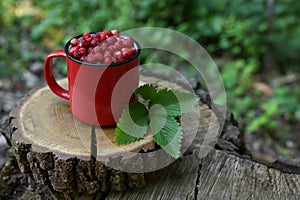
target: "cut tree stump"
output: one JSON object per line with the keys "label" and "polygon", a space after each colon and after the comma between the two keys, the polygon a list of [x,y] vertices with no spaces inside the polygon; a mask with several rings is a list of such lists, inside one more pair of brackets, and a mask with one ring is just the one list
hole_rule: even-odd
{"label": "cut tree stump", "polygon": [[[47,86],[42,88],[34,90],[26,97],[21,101],[21,105],[11,112],[12,144],[19,167],[22,172],[28,174],[37,187],[47,187],[53,195],[59,198],[75,199],[85,194],[105,193],[109,191],[121,191],[127,188],[140,188],[146,185],[146,175],[154,173],[143,173],[162,168],[175,160],[168,156],[164,151],[160,150],[159,156],[149,153],[158,150],[151,136],[147,136],[139,141],[125,145],[117,145],[113,140],[115,136],[115,127],[94,127],[83,123],[74,118],[70,110],[68,101],[62,99],[53,94]],[[182,123],[184,138],[182,144],[182,149],[185,150],[189,147],[197,133],[198,126],[194,126],[194,122],[191,120],[194,114],[201,112],[199,130],[206,134],[209,124],[213,127],[220,128],[216,117],[206,104],[201,104],[196,107],[198,111],[193,110],[186,114],[187,118],[184,127]],[[158,89],[167,88],[179,90],[187,90],[178,84],[150,76],[141,76],[140,81],[141,85],[147,83],[155,85]],[[67,87],[67,80],[65,79],[59,82],[63,87]],[[152,157],[159,162],[148,161]],[[143,154],[138,152],[148,152]],[[122,168],[118,168],[122,163]]]}
{"label": "cut tree stump", "polygon": [[112,192],[107,196],[106,200],[126,199],[127,200],[147,200],[149,199],[154,200],[158,199],[169,200],[180,200],[184,199],[189,200],[195,199],[200,200],[206,199],[215,200],[225,200],[229,199],[236,200],[280,200],[284,199],[289,200],[296,200],[300,199],[300,175],[285,173],[281,171],[253,161],[246,159],[218,150],[212,150],[206,157],[199,160],[197,153],[187,155],[161,171],[161,175],[147,184],[147,186],[138,190],[134,190],[119,192]]}
{"label": "cut tree stump", "polygon": [[[247,151],[243,142],[243,138],[232,115],[227,114],[224,127],[220,124],[219,115],[211,110],[210,99],[202,96],[199,106],[200,114],[200,122],[197,134],[191,145],[189,137],[189,128],[185,132],[185,140],[182,145],[190,146],[183,156],[168,166],[155,172],[143,173],[135,173],[123,172],[109,167],[102,163],[115,162],[124,163],[134,161],[125,152],[150,151],[158,150],[149,137],[134,144],[126,146],[126,151],[112,146],[111,142],[114,132],[112,128],[101,131],[96,127],[90,127],[75,121],[69,109],[68,102],[56,97],[48,88],[44,87],[33,91],[22,101],[21,105],[11,112],[11,142],[20,170],[27,175],[30,180],[29,184],[35,188],[36,196],[43,198],[48,191],[55,199],[104,199],[108,200],[123,199],[133,200],[180,199],[239,199],[300,199],[300,159],[288,160],[278,160],[272,163],[263,163],[263,160],[255,161]],[[141,76],[141,81],[175,89],[184,89],[179,85],[153,77]],[[217,133],[220,127],[223,127],[221,135],[217,134],[208,139],[211,144],[203,145],[203,138],[210,127]],[[87,138],[77,134],[75,125],[82,130],[86,130]],[[92,156],[93,152],[101,155],[102,161],[98,161],[96,157]],[[203,158],[203,151],[209,153]],[[62,80],[61,85],[65,84],[67,80]],[[5,184],[3,177],[0,184]],[[5,174],[5,170],[2,170],[1,174]],[[24,192],[23,198],[27,199]]]}

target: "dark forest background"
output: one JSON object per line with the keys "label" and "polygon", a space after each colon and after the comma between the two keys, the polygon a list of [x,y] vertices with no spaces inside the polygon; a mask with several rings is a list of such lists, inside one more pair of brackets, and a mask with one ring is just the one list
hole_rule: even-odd
{"label": "dark forest background", "polygon": [[[293,157],[299,155],[300,144],[299,140],[300,102],[300,55],[300,1],[294,0],[200,0],[197,1],[153,0],[132,1],[128,0],[84,0],[80,1],[66,0],[62,1],[58,0],[45,1],[35,0],[6,0],[0,2],[0,79],[16,79],[27,71],[32,71],[33,66],[42,66],[45,57],[52,49],[61,49],[70,38],[83,32],[117,28],[122,32],[133,28],[150,26],[169,28],[183,33],[199,42],[215,60],[223,78],[227,93],[228,109],[233,112],[243,133],[252,140],[262,140],[279,155],[287,157]],[[63,76],[67,73],[63,62],[57,64],[57,72]],[[160,59],[160,55],[152,55],[142,54],[142,61],[146,62],[150,59]],[[193,76],[193,72],[188,69],[184,69],[189,76]],[[177,63],[171,62],[171,66],[176,68]],[[39,77],[43,79],[42,72]]]}

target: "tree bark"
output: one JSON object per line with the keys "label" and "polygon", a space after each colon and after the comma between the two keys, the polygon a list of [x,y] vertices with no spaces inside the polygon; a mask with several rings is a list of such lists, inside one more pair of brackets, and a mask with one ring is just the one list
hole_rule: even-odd
{"label": "tree bark", "polygon": [[[74,121],[68,107],[68,103],[52,94],[48,88],[44,87],[30,93],[22,102],[20,106],[10,113],[11,118],[12,146],[16,159],[10,157],[0,174],[0,186],[9,186],[13,179],[20,179],[20,184],[25,182],[21,175],[17,173],[17,169],[12,167],[16,160],[21,171],[28,179],[27,184],[31,186],[25,190],[24,194],[20,195],[21,199],[41,198],[54,199],[137,199],[141,200],[156,199],[300,199],[300,159],[288,160],[280,159],[270,163],[261,160],[257,161],[253,159],[243,143],[243,136],[238,129],[238,125],[230,111],[225,117],[225,124],[223,128],[220,122],[221,116],[211,110],[211,102],[209,97],[201,96],[201,102],[199,102],[200,118],[196,137],[191,141],[188,134],[184,137],[183,145],[189,147],[182,156],[172,164],[154,172],[140,173],[130,173],[110,168],[107,162],[100,161],[90,153],[96,150],[84,147],[78,135],[74,134]],[[113,153],[109,153],[109,162],[132,163],[136,168],[140,165],[156,165],[146,161],[141,164],[139,160],[129,157],[117,148],[108,147]],[[98,129],[88,128],[88,140],[90,146],[96,138],[98,147],[104,137],[113,138],[113,130],[101,133]],[[143,81],[154,84],[161,88],[165,87],[177,89],[184,89],[180,85],[152,77],[141,77]],[[157,150],[152,141],[147,138],[132,146],[126,147],[131,151],[148,151]],[[222,127],[221,135],[217,134],[210,138],[205,135],[212,127],[215,134]],[[106,148],[96,148],[97,155],[102,152]],[[43,104],[39,106],[33,106],[42,100]],[[211,142],[203,144],[205,139]],[[81,124],[82,130],[87,127]],[[0,187],[0,198],[2,191]]]}
{"label": "tree bark", "polygon": [[[175,160],[164,153],[160,153],[157,163],[152,161],[148,161],[148,157],[154,155],[145,153],[144,160],[140,156],[130,155],[131,152],[146,152],[155,151],[157,148],[150,135],[138,141],[127,145],[118,145],[113,142],[115,131],[115,127],[95,127],[87,125],[75,119],[71,113],[68,102],[55,96],[46,86],[42,88],[34,90],[26,97],[22,101],[20,106],[16,108],[11,112],[12,145],[21,172],[27,174],[34,186],[49,190],[54,197],[66,199],[76,199],[84,195],[104,194],[110,191],[122,191],[128,188],[140,188],[145,186],[148,173],[151,169],[155,170],[162,160],[166,162]],[[209,125],[215,123],[219,128],[217,118],[207,105],[202,103],[199,107],[202,117],[200,117],[201,123],[198,130],[206,133]],[[186,90],[177,84],[153,77],[141,76],[141,84],[148,83],[155,85],[158,89],[169,88],[180,90]],[[184,136],[182,146],[187,148],[191,143],[193,138],[189,136],[193,121],[189,121],[183,128]],[[122,167],[125,171],[112,167],[122,163]],[[65,86],[68,80],[64,79],[59,83]],[[131,173],[131,169],[136,169],[139,173]],[[194,111],[190,111],[187,116],[192,116]]]}

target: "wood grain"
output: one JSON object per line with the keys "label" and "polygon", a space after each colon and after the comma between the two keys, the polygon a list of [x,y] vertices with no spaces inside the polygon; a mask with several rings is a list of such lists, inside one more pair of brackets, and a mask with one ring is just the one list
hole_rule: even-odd
{"label": "wood grain", "polygon": [[105,200],[115,200],[122,199],[133,200],[137,199],[142,200],[152,200],[161,199],[165,200],[182,199],[198,199],[196,200],[210,199],[214,200],[219,199],[227,199],[238,200],[247,199],[251,200],[264,199],[280,200],[285,199],[289,200],[300,199],[300,175],[284,173],[279,170],[268,167],[268,166],[245,159],[217,150],[212,150],[204,159],[198,159],[198,151],[177,161],[172,165],[164,169],[159,178],[152,180],[142,189],[119,192],[111,192]]}
{"label": "wood grain", "polygon": [[[68,106],[68,102],[61,99],[52,94],[49,88],[45,87],[34,91],[22,101],[21,106],[15,109],[11,114],[12,119],[11,128],[13,133],[12,142],[16,157],[20,168],[34,182],[37,192],[39,187],[47,187],[51,192],[53,199],[98,199],[115,200],[120,199],[137,200],[155,200],[160,199],[164,200],[219,199],[276,199],[300,199],[300,175],[291,172],[299,172],[298,167],[293,170],[288,170],[284,167],[280,170],[268,165],[256,162],[247,157],[243,157],[237,152],[230,150],[231,153],[214,149],[214,145],[217,141],[220,128],[217,117],[207,105],[199,104],[200,115],[196,138],[187,133],[195,131],[189,128],[194,127],[193,112],[185,117],[185,140],[182,145],[189,149],[182,157],[170,165],[158,171],[146,173],[128,173],[113,169],[91,156],[91,136],[93,128],[82,123],[73,118]],[[96,152],[102,158],[113,155],[123,155],[114,157],[116,162],[130,162],[140,165],[134,159],[126,156],[125,152],[131,151],[135,152],[140,148],[152,148],[149,137],[133,146],[116,147],[112,140],[114,133],[112,128],[101,130],[95,127],[95,138],[97,145]],[[180,85],[152,77],[142,77],[142,83],[151,83],[161,88],[168,87],[176,89],[183,89]],[[145,162],[141,164],[155,168],[157,163]],[[86,135],[78,134],[77,130],[86,131]],[[223,131],[225,134],[232,129],[228,127]],[[60,84],[66,84],[65,79]],[[231,142],[226,139],[226,144]]]}
{"label": "wood grain", "polygon": [[[10,115],[12,119],[11,123],[12,137],[12,143],[21,172],[28,174],[37,187],[47,187],[56,198],[71,199],[75,199],[80,197],[80,195],[96,195],[106,193],[109,191],[120,191],[130,188],[140,188],[145,186],[148,175],[147,171],[157,170],[166,166],[175,161],[161,149],[158,149],[156,154],[149,152],[142,156],[135,156],[140,150],[147,151],[152,151],[157,148],[150,136],[131,144],[125,145],[117,145],[113,140],[115,133],[114,127],[94,127],[83,123],[74,118],[70,110],[68,101],[62,99],[53,94],[47,86],[39,89],[34,90],[21,101],[21,105],[13,110]],[[182,152],[185,152],[192,143],[196,134],[201,135],[203,140],[207,136],[206,133],[213,127],[218,128],[211,131],[218,131],[220,127],[216,117],[207,105],[200,103],[197,107],[182,117],[181,123],[184,134],[184,138],[182,142]],[[159,89],[168,88],[179,90],[186,90],[181,85],[157,78],[153,77],[141,76],[140,80],[140,84],[150,83],[154,85]],[[66,79],[59,82],[62,86],[66,87],[67,83]],[[122,170],[114,167],[117,165],[122,165]],[[134,173],[129,170],[133,169],[141,173]],[[209,142],[216,142],[215,138]]]}
{"label": "wood grain", "polygon": [[[69,107],[69,102],[56,96],[46,87],[35,91],[26,100],[20,109],[19,115],[16,115],[15,120],[18,133],[13,135],[13,138],[21,142],[31,144],[34,151],[45,152],[51,151],[61,158],[67,159],[75,156],[81,159],[88,160],[90,159],[91,138],[92,126],[83,123],[76,119],[72,114]],[[101,156],[108,155],[121,154],[126,151],[137,151],[145,145],[153,143],[151,138],[147,137],[137,142],[126,145],[118,145],[113,141],[115,134],[115,127],[96,127],[95,129],[97,137],[97,155]],[[66,85],[66,80],[62,80],[60,84]]]}

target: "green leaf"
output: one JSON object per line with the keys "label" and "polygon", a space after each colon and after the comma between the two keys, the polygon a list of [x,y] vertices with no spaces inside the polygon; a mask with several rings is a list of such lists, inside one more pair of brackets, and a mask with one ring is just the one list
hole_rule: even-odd
{"label": "green leaf", "polygon": [[157,92],[154,86],[150,84],[146,84],[142,86],[141,86],[134,91],[135,94],[140,96],[144,99],[146,100],[150,100],[152,99],[154,95],[156,95]]}
{"label": "green leaf", "polygon": [[132,103],[131,103],[123,109],[122,115],[117,125],[115,141],[120,144],[125,144],[130,143],[134,141],[143,137],[147,132],[149,122],[148,111],[146,107],[142,104],[138,102],[134,102]]}
{"label": "green leaf", "polygon": [[185,113],[195,107],[196,103],[199,101],[199,97],[196,95],[192,93],[187,92],[183,92],[175,90],[173,91],[177,98],[180,104],[181,112],[182,113],[181,115]]}
{"label": "green leaf", "polygon": [[156,104],[150,107],[149,111],[150,122],[151,134],[154,135],[156,134],[164,128],[167,121],[167,118],[168,116],[164,107],[158,104]]}
{"label": "green leaf", "polygon": [[159,145],[170,155],[175,158],[179,158],[182,136],[183,134],[180,125],[174,118],[180,116],[189,110],[193,108],[199,99],[195,94],[191,93],[172,90],[165,89],[158,91],[151,85],[147,84],[140,87],[134,91],[135,94],[141,96],[144,100],[148,101],[148,110],[145,105],[139,102],[130,103],[129,105],[124,108],[123,112],[118,124],[117,124],[115,141],[121,144],[125,144],[133,142],[145,136],[150,124],[151,133],[155,142]]}
{"label": "green leaf", "polygon": [[159,145],[171,156],[177,159],[180,155],[180,151],[182,136],[183,134],[180,126],[178,122],[172,117],[167,117],[165,125],[157,134],[153,135],[153,138],[155,142]]}
{"label": "green leaf", "polygon": [[131,143],[141,138],[142,137],[137,137],[129,135],[121,129],[118,126],[116,129],[116,135],[114,139],[114,141],[118,143],[119,144],[126,144]]}
{"label": "green leaf", "polygon": [[158,104],[162,106],[166,109],[167,114],[170,116],[180,116],[186,112],[190,109],[193,108],[198,100],[198,98],[195,94],[191,93],[177,91],[173,90],[164,89],[159,91],[158,91],[156,95],[155,94],[149,103],[150,107],[156,104]]}
{"label": "green leaf", "polygon": [[150,107],[156,104],[163,106],[166,110],[166,111],[169,116],[178,116],[182,114],[179,102],[175,94],[170,90],[165,89],[158,91],[156,95],[155,94],[149,103],[149,107]]}
{"label": "green leaf", "polygon": [[142,103],[138,102],[133,102],[129,104],[129,112],[123,113],[125,114],[129,114],[133,121],[134,122],[138,125],[143,127],[147,125],[148,125],[148,109]]}

